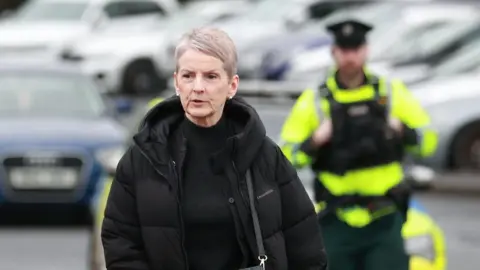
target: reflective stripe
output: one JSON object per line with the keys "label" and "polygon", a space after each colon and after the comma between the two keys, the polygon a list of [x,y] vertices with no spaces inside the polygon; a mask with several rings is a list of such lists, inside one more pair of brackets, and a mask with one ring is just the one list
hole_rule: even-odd
{"label": "reflective stripe", "polygon": [[348,171],[343,177],[329,172],[317,172],[317,178],[330,193],[335,196],[351,195],[380,196],[384,195],[389,189],[399,184],[403,179],[403,165],[399,162],[392,162],[392,163],[379,166],[356,170]]}
{"label": "reflective stripe", "polygon": [[[327,91],[332,90],[330,91],[336,92],[335,95],[339,102],[350,102],[364,99],[365,100],[375,98],[376,93],[375,91],[372,93],[370,88],[366,88],[350,91],[349,90],[347,94],[341,91],[337,91],[336,84],[334,81],[334,77],[329,77],[331,78],[327,78],[327,82],[325,87]],[[388,98],[387,111],[389,116],[393,106],[392,89],[392,82],[386,78],[381,78],[379,87],[385,86],[385,91],[384,96]],[[314,104],[315,108],[319,122],[320,122],[325,115],[322,106],[322,99],[325,95],[322,93],[322,89],[317,89],[317,91],[314,91]],[[380,88],[379,91],[381,93]]]}
{"label": "reflective stripe", "polygon": [[373,212],[371,212],[366,208],[360,206],[347,208],[340,208],[336,210],[337,217],[345,222],[352,227],[360,228],[365,226],[369,224],[373,221],[385,216],[396,212],[398,207],[394,206],[388,206]]}

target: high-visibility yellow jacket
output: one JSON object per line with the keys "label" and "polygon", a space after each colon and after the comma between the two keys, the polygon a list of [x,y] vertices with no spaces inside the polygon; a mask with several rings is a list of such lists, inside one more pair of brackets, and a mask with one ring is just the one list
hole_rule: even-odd
{"label": "high-visibility yellow jacket", "polygon": [[[306,89],[297,100],[281,131],[281,144],[283,152],[296,168],[300,168],[310,165],[314,157],[308,155],[300,150],[300,145],[311,137],[312,133],[318,128],[322,120],[329,116],[329,102],[320,95],[320,90],[316,89]],[[405,145],[407,152],[424,157],[433,154],[437,146],[437,133],[429,127],[430,119],[427,113],[399,79],[390,81],[383,77],[378,77],[380,95],[388,97],[391,115],[397,118],[408,127],[415,130],[419,137],[417,145]],[[342,176],[327,172],[317,172],[317,178],[330,193],[335,196],[351,195],[382,196],[389,190],[400,183],[404,178],[401,162],[393,162],[385,165],[351,171]],[[364,85],[356,89],[339,89],[333,72],[325,81],[326,86],[332,93],[334,98],[337,102],[346,103],[358,102],[373,99],[375,95],[375,91],[372,85]],[[369,223],[365,213],[361,215],[353,214],[352,218],[345,217],[353,227],[358,222],[357,226],[363,226]],[[365,69],[366,78],[374,76]],[[364,215],[365,221],[354,221]]]}

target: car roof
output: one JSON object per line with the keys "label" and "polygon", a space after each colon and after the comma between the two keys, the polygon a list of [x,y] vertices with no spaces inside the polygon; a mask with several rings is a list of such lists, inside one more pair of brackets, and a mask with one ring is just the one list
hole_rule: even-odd
{"label": "car roof", "polygon": [[62,63],[60,62],[38,61],[6,60],[0,60],[0,72],[23,72],[56,73],[68,75],[84,75],[81,69],[77,66],[73,64]]}

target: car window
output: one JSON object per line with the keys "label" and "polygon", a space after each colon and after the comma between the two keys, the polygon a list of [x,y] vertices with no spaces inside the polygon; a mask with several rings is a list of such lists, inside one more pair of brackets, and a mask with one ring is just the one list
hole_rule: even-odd
{"label": "car window", "polygon": [[83,76],[77,75],[56,74],[54,75],[49,74],[25,73],[4,72],[0,74],[0,108],[0,117],[33,116],[95,117],[101,115],[105,110],[103,102],[95,85],[92,81]]}
{"label": "car window", "polygon": [[118,18],[130,16],[147,15],[157,14],[164,16],[166,15],[166,11],[154,1],[136,0],[129,1],[116,1],[108,3],[104,8],[105,13],[108,17],[113,19]]}
{"label": "car window", "polygon": [[325,18],[322,22],[326,25],[333,23],[338,22],[345,19],[353,17],[362,21],[367,22],[371,24],[378,25],[384,22],[392,21],[395,16],[400,16],[399,8],[406,6],[402,3],[396,2],[394,3],[370,4],[359,7],[343,9],[333,13]]}
{"label": "car window", "polygon": [[168,25],[168,29],[172,31],[183,31],[191,26],[200,26],[211,23],[221,22],[234,17],[243,13],[243,9],[237,8],[238,4],[237,2],[233,3],[227,1],[223,3],[221,2],[214,2],[214,3],[199,1],[201,2],[192,2],[188,4],[169,19],[166,21],[166,25]]}
{"label": "car window", "polygon": [[307,14],[308,10],[307,11],[308,4],[304,3],[306,2],[291,0],[263,0],[256,5],[252,10],[245,15],[245,19],[249,20],[258,21],[273,21],[285,18],[287,16],[293,14],[297,15],[303,13]]}
{"label": "car window", "polygon": [[480,67],[480,37],[475,41],[470,43],[466,46],[451,56],[435,68],[433,72],[436,75],[450,75],[465,72],[473,71]]}
{"label": "car window", "polygon": [[413,59],[427,56],[435,53],[455,42],[460,40],[466,36],[471,31],[478,27],[478,23],[453,22],[449,22],[439,27],[435,27],[429,31],[425,31],[419,35],[412,33],[410,37],[406,37],[404,42],[392,48],[393,59],[400,61],[406,61]]}
{"label": "car window", "polygon": [[[410,54],[421,53],[421,49],[417,48],[422,44],[418,44],[428,32],[437,30],[438,29],[442,29],[449,23],[445,22],[433,22],[431,23],[427,23],[423,25],[407,29],[406,31],[400,34],[402,36],[397,40],[402,40],[402,42],[397,42],[392,44],[386,48],[382,48],[380,45],[382,44],[373,44],[378,46],[373,46],[374,48],[372,55],[372,59],[375,59],[385,57],[389,59],[400,59],[404,58],[404,55],[409,53]],[[392,33],[389,29],[382,28],[380,32],[375,32],[372,39],[375,40],[381,36],[384,38],[390,35],[396,35],[396,32]],[[388,55],[383,55],[386,53]]]}
{"label": "car window", "polygon": [[363,5],[367,5],[368,4],[364,1],[351,0],[353,1],[346,0],[341,1],[320,1],[312,3],[308,9],[309,17],[315,19],[322,19],[336,11],[347,8],[353,8],[351,7],[359,8]]}
{"label": "car window", "polygon": [[12,19],[22,21],[80,21],[82,18],[88,6],[87,2],[67,1],[48,1],[35,0],[27,2],[14,16]]}

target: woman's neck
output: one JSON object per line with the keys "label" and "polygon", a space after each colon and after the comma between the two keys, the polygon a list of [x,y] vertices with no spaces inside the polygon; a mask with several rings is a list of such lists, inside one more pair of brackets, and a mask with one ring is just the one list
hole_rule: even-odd
{"label": "woman's neck", "polygon": [[183,129],[183,133],[189,144],[191,146],[198,148],[214,150],[219,148],[223,146],[223,142],[228,138],[228,131],[225,118],[224,116],[220,115],[220,119],[216,121],[216,123],[212,125],[206,126],[202,126],[188,118],[184,121],[182,129]]}
{"label": "woman's neck", "polygon": [[193,123],[198,126],[203,127],[211,127],[217,124],[220,120],[222,116],[222,113],[215,113],[206,117],[195,117],[187,113],[186,112],[186,117]]}

